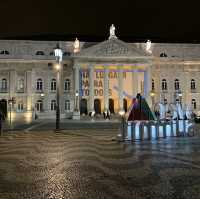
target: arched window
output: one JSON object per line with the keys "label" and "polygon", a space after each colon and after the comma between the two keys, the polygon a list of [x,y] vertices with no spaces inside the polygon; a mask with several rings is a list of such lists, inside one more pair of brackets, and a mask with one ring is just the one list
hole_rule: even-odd
{"label": "arched window", "polygon": [[180,80],[176,79],[175,78],[174,85],[175,90],[179,90],[180,88],[179,81]]}
{"label": "arched window", "polygon": [[196,109],[196,100],[194,99],[192,99],[192,105],[193,109]]}
{"label": "arched window", "polygon": [[68,79],[66,79],[64,83],[64,90],[68,92],[70,91],[70,80]]}
{"label": "arched window", "polygon": [[38,100],[36,104],[36,110],[40,112],[43,110],[43,104],[42,100]]}
{"label": "arched window", "polygon": [[164,52],[163,51],[160,55],[160,57],[167,57],[167,54]]}
{"label": "arched window", "polygon": [[196,88],[195,81],[193,78],[191,81],[191,90],[194,90]]}
{"label": "arched window", "polygon": [[167,104],[167,100],[168,99],[164,98],[164,104]]}
{"label": "arched window", "polygon": [[63,56],[70,56],[72,54],[69,52],[65,51],[63,54]]}
{"label": "arched window", "polygon": [[162,79],[162,90],[167,90],[167,83],[166,79]]}
{"label": "arched window", "polygon": [[36,55],[44,55],[46,54],[42,51],[38,51],[37,50]]}
{"label": "arched window", "polygon": [[65,100],[65,109],[66,111],[70,111],[70,100]]}
{"label": "arched window", "polygon": [[1,86],[2,90],[7,90],[7,79],[3,78],[2,81],[2,85]]}
{"label": "arched window", "polygon": [[176,99],[176,103],[179,103],[180,101],[177,97]]}
{"label": "arched window", "polygon": [[51,91],[56,91],[56,79],[52,79],[51,82]]}
{"label": "arched window", "polygon": [[10,54],[9,51],[5,50],[2,50],[0,53],[1,54],[5,55],[9,55]]}
{"label": "arched window", "polygon": [[153,78],[152,81],[152,90],[155,90],[155,82]]}
{"label": "arched window", "polygon": [[41,78],[39,78],[38,80],[37,78],[36,89],[36,90],[41,91],[43,90],[43,82]]}
{"label": "arched window", "polygon": [[56,100],[51,100],[51,110],[54,111],[56,110]]}
{"label": "arched window", "polygon": [[24,79],[19,79],[18,81],[18,85],[17,86],[18,90],[23,90],[24,88]]}

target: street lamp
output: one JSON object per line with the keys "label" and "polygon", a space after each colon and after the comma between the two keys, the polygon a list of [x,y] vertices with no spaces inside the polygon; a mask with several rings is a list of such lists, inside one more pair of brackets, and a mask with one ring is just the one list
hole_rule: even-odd
{"label": "street lamp", "polygon": [[43,93],[40,94],[42,101],[42,108],[41,110],[43,113],[44,109],[44,100],[45,94]]}
{"label": "street lamp", "polygon": [[57,90],[56,95],[57,100],[56,111],[56,130],[59,130],[60,128],[60,75],[61,67],[62,57],[63,53],[58,44],[57,44],[56,48],[54,50],[54,54],[56,58],[56,63],[55,68],[57,72],[57,82],[56,87],[57,85],[56,92]]}
{"label": "street lamp", "polygon": [[79,93],[76,89],[75,97],[76,95],[75,101],[76,99],[75,104],[75,110],[77,113],[78,109],[78,101]]}
{"label": "street lamp", "polygon": [[14,102],[16,102],[14,97],[13,97],[9,99],[8,102],[8,103],[10,107],[10,112],[9,110],[10,114],[9,120],[10,126],[10,130],[12,126],[12,121],[11,117],[12,113],[12,105],[16,103]]}
{"label": "street lamp", "polygon": [[125,111],[124,110],[120,110],[119,113],[119,114],[121,117],[121,129],[122,135],[122,139],[125,140]]}
{"label": "street lamp", "polygon": [[179,89],[178,93],[179,101],[180,105],[182,105],[182,93]]}
{"label": "street lamp", "polygon": [[10,108],[10,112],[9,110],[10,115],[9,120],[10,125],[10,129],[11,129],[12,123],[11,117],[12,107],[12,99],[9,99],[8,101]]}
{"label": "street lamp", "polygon": [[154,96],[155,98],[155,93],[153,89],[152,91],[151,89],[150,94],[152,102],[152,106],[153,108],[155,103]]}

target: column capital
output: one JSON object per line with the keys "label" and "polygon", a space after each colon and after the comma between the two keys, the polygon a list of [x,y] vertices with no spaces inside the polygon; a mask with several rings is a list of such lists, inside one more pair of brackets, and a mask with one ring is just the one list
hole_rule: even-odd
{"label": "column capital", "polygon": [[80,69],[80,64],[77,64],[77,63],[73,65],[73,69]]}
{"label": "column capital", "polygon": [[89,71],[94,71],[94,66],[93,65],[89,65],[89,68],[88,66]]}

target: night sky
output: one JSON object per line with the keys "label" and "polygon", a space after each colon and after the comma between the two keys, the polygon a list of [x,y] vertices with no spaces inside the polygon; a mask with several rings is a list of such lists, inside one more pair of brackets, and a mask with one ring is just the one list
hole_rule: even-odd
{"label": "night sky", "polygon": [[28,0],[14,1],[9,0],[0,2],[0,17],[1,21],[0,26],[0,38],[14,38],[18,39],[29,38],[37,38],[47,40],[51,40],[58,39],[63,40],[71,38],[72,39],[77,36],[82,40],[90,39],[103,40],[107,38],[109,33],[109,27],[113,22],[116,27],[116,33],[118,37],[125,40],[136,41],[151,39],[152,41],[171,42],[200,42],[200,7],[190,1],[186,4],[180,1],[178,2],[162,1],[156,2],[152,0],[129,1],[123,0],[118,1],[106,0],[91,1],[81,0],[72,0],[74,1],[65,0],[49,1],[45,0],[37,1]]}

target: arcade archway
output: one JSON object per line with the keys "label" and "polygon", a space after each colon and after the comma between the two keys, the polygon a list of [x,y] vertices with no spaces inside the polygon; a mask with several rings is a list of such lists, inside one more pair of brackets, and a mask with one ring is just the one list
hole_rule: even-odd
{"label": "arcade archway", "polygon": [[3,99],[1,100],[0,101],[0,111],[3,113],[4,117],[7,117],[7,100]]}
{"label": "arcade archway", "polygon": [[123,107],[125,112],[127,112],[127,99],[124,98],[123,101]]}
{"label": "arcade archway", "polygon": [[96,114],[101,114],[101,103],[100,99],[95,99],[94,102],[94,109]]}
{"label": "arcade archway", "polygon": [[88,114],[87,105],[87,99],[81,99],[80,104],[80,114],[83,114],[87,115]]}
{"label": "arcade archway", "polygon": [[109,107],[110,113],[114,113],[114,101],[111,97],[109,100]]}

